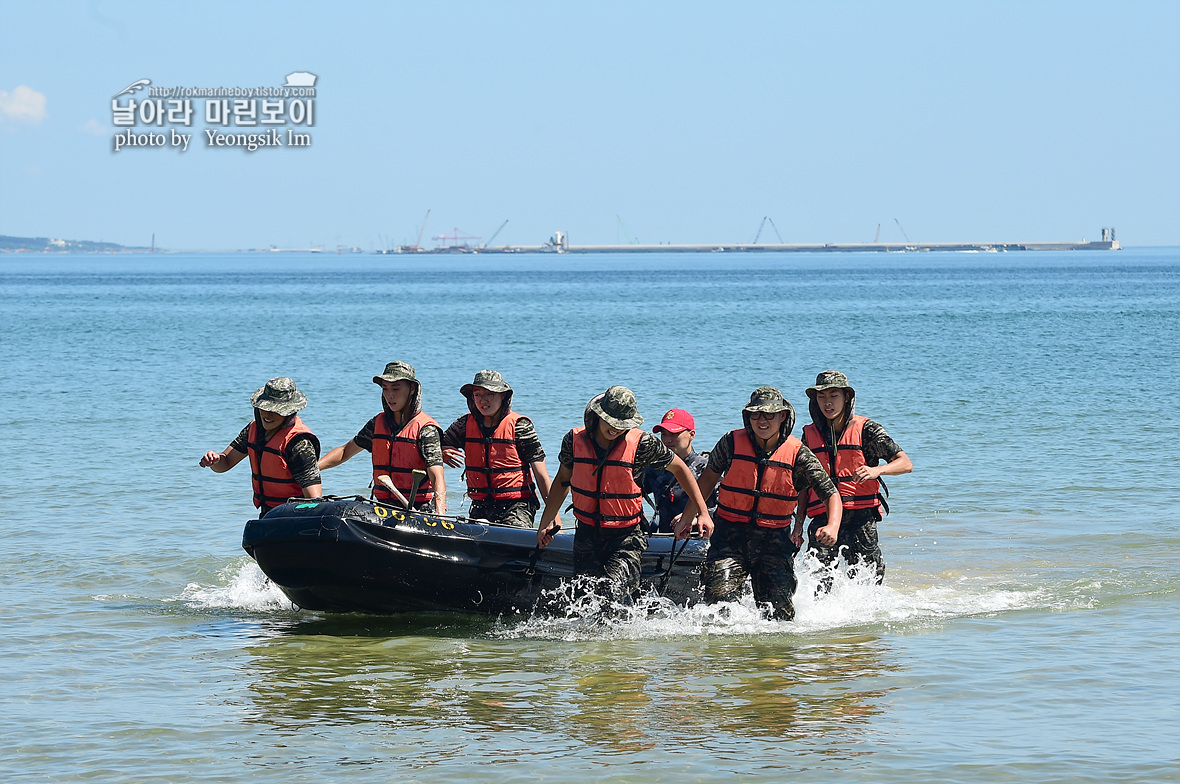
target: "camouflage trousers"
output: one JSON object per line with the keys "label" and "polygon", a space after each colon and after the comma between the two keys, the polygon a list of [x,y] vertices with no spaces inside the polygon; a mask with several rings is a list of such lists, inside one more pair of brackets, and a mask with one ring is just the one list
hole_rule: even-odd
{"label": "camouflage trousers", "polygon": [[850,510],[843,519],[836,544],[831,546],[818,543],[815,538],[815,531],[827,524],[827,515],[823,514],[813,519],[808,528],[809,552],[828,569],[821,577],[817,592],[830,592],[833,581],[833,568],[842,553],[850,570],[856,566],[872,567],[876,574],[875,580],[878,585],[883,582],[885,566],[878,539],[877,522],[881,519],[879,507],[868,509]]}
{"label": "camouflage trousers", "polygon": [[772,617],[777,620],[790,620],[794,618],[793,596],[797,585],[793,562],[797,549],[790,539],[790,528],[764,528],[751,524],[735,523],[715,518],[715,529],[711,538],[701,579],[706,603],[737,600],[747,576],[751,581],[755,601],[761,605],[769,603],[772,607]]}
{"label": "camouflage trousers", "polygon": [[527,499],[508,501],[472,500],[467,516],[471,518],[486,520],[494,524],[508,526],[527,528],[533,528],[535,514],[539,507],[535,500]]}
{"label": "camouflage trousers", "polygon": [[627,597],[638,590],[641,572],[640,559],[647,546],[648,536],[640,525],[620,529],[600,528],[579,523],[576,527],[573,548],[573,568],[576,577],[596,578],[595,593],[614,602]]}

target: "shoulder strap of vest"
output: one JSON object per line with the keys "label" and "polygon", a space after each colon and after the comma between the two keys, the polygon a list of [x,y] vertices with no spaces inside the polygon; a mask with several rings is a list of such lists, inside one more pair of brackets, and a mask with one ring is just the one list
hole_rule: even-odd
{"label": "shoulder strap of vest", "polygon": [[[531,464],[527,463],[517,443],[516,448],[522,467],[522,471],[526,487],[528,487],[531,497],[540,501],[539,495],[536,488]],[[529,418],[510,410],[509,417],[513,417],[512,432],[512,440],[515,445],[516,439],[516,427],[520,420],[525,419],[531,422]]]}
{"label": "shoulder strap of vest", "polygon": [[753,445],[748,433],[744,429],[731,430],[732,446],[731,460],[741,460],[749,462],[757,462]]}
{"label": "shoulder strap of vest", "polygon": [[842,442],[846,436],[851,443],[841,443],[839,448],[863,451],[863,430],[868,418],[858,415],[851,417],[842,434]]}
{"label": "shoulder strap of vest", "polygon": [[803,441],[813,452],[817,449],[821,449],[823,445],[823,437],[816,425],[813,423],[805,426],[803,430]]}
{"label": "shoulder strap of vest", "polygon": [[[252,433],[248,432],[248,448],[258,452],[260,457],[262,453],[269,453],[279,455],[285,457],[283,449],[277,447],[271,446],[271,442],[280,437],[280,434],[285,430],[290,430],[293,425],[289,423],[269,437],[263,428],[260,434],[257,432]],[[257,431],[256,425],[252,424],[251,429]]]}
{"label": "shoulder strap of vest", "polygon": [[[490,436],[487,429],[478,418],[471,414],[467,414],[468,419],[465,425],[465,439],[479,441],[487,443],[515,443],[515,424],[522,416],[510,411],[491,431]],[[510,423],[513,431],[511,437],[497,437],[496,432],[506,423]],[[477,435],[473,438],[470,434],[473,425]]]}
{"label": "shoulder strap of vest", "polygon": [[[591,472],[591,476],[597,476],[606,465],[613,463],[609,460],[610,454],[614,448],[613,443],[611,448],[604,450],[601,458],[588,458],[580,459],[575,456],[575,462],[585,462],[594,463],[595,465]],[[589,454],[594,455],[598,455],[598,446],[593,436],[587,428],[580,435],[586,439],[586,444],[589,448]]]}

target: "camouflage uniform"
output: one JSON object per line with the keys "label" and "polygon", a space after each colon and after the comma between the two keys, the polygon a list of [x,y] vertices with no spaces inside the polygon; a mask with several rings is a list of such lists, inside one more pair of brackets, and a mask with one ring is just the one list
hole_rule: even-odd
{"label": "camouflage uniform", "polygon": [[[513,391],[497,371],[483,370],[476,374],[473,383],[464,385],[459,391],[467,398],[470,413],[462,415],[452,423],[442,435],[442,447],[464,449],[466,445],[466,430],[469,417],[473,417],[485,436],[489,436],[511,410]],[[533,497],[526,499],[502,500],[472,500],[468,516],[501,525],[528,528],[533,528],[536,513],[540,507],[540,501],[534,489]],[[526,481],[531,479],[531,465],[535,462],[543,462],[546,456],[533,424],[528,418],[522,417],[517,422],[514,429],[514,437],[516,449],[526,473]],[[483,424],[483,417],[474,405],[473,390],[476,386],[495,392],[503,392],[505,396],[493,425],[489,428]]]}
{"label": "camouflage uniform", "polygon": [[750,577],[755,601],[760,605],[769,603],[772,607],[772,617],[776,620],[790,620],[794,618],[793,598],[797,585],[793,563],[797,550],[790,537],[790,527],[769,528],[717,519],[702,577],[705,590],[704,598],[707,603],[737,600],[747,577]]}
{"label": "camouflage uniform", "polygon": [[[790,621],[794,616],[793,597],[797,584],[793,563],[797,550],[790,538],[790,527],[768,528],[748,523],[732,522],[717,516],[702,576],[705,602],[736,601],[747,577],[751,579],[755,601],[760,604],[770,603],[773,619]],[[767,456],[752,433],[749,417],[751,413],[762,411],[773,413],[783,410],[787,414],[780,431],[780,445],[794,426],[794,410],[774,387],[761,387],[753,393],[749,405],[743,409],[743,420],[757,457],[764,460]],[[824,500],[836,492],[835,486],[815,456],[805,445],[800,445],[793,465],[792,480],[802,499],[811,488]],[[708,468],[722,477],[729,469],[734,455],[734,436],[732,431],[721,438],[710,454]]]}
{"label": "camouflage uniform", "polygon": [[[318,466],[318,456],[316,448],[312,440],[305,436],[297,436],[287,447],[284,457],[295,481],[302,487],[306,487],[322,483],[321,475]],[[230,445],[232,449],[248,455],[248,435],[249,425],[246,425]]]}
{"label": "camouflage uniform", "polygon": [[[443,466],[443,461],[441,445],[441,430],[437,427],[428,425],[421,428],[417,439],[418,451],[428,467]],[[376,420],[376,416],[369,420],[353,439],[354,443],[371,454],[373,446],[373,437]],[[434,500],[418,501],[412,506],[415,510],[434,513]],[[391,422],[396,422],[385,404],[383,398],[382,403]],[[422,483],[429,489],[429,477]],[[410,416],[416,415],[416,409]],[[409,495],[408,489],[404,494]]]}
{"label": "camouflage uniform", "polygon": [[[647,549],[648,537],[641,523],[625,528],[603,528],[579,522],[576,527],[573,551],[574,575],[596,578],[596,590],[600,594],[615,601],[632,595],[639,587],[641,554]],[[643,417],[638,414],[634,394],[626,387],[614,386],[591,400],[586,409],[584,418],[590,441],[600,458],[605,458],[609,451],[601,449],[594,437],[600,418],[613,427],[625,430],[642,425]],[[672,461],[674,454],[659,438],[645,432],[640,436],[634,463],[633,478],[637,486],[641,486],[643,471],[649,467],[663,471]],[[573,470],[573,430],[563,438],[558,460],[562,467]]]}
{"label": "camouflage uniform", "polygon": [[638,590],[641,572],[641,556],[648,546],[648,535],[641,524],[619,529],[610,529],[584,525],[580,523],[576,527],[573,551],[574,575],[595,578],[593,590],[599,595],[613,601],[623,600]]}
{"label": "camouflage uniform", "polygon": [[[813,518],[808,527],[808,551],[829,570],[820,577],[819,591],[828,592],[833,584],[832,570],[842,551],[850,570],[861,564],[874,568],[876,584],[881,584],[886,572],[876,524],[882,520],[881,506],[863,509],[844,510],[837,541],[834,545],[823,545],[816,540],[815,533],[827,524],[828,516],[825,512]],[[814,395],[818,391],[833,388],[846,389],[849,394],[845,422],[852,417],[855,405],[855,390],[851,387],[845,374],[832,370],[819,373],[815,385],[806,389],[810,399],[809,410],[812,420],[828,444],[832,444],[832,433],[827,419],[819,408]],[[872,420],[866,420],[862,433],[862,451],[866,465],[876,466],[883,462],[888,463],[902,451],[880,424]]]}
{"label": "camouflage uniform", "polygon": [[[395,361],[387,364],[383,375],[373,376],[373,382],[379,385],[383,380],[394,382],[403,380],[409,382],[412,390],[403,411],[407,423],[422,410],[421,394],[421,383],[416,378],[414,368],[406,362]],[[421,428],[417,440],[419,453],[428,467],[444,466],[441,444],[441,428],[431,425]],[[368,421],[352,440],[359,447],[368,452],[372,452],[376,420],[376,416]],[[383,394],[381,399],[383,411],[388,418],[391,428],[397,426],[395,416],[386,403]]]}
{"label": "camouflage uniform", "polygon": [[[307,405],[307,397],[297,389],[294,381],[286,377],[279,377],[270,380],[252,395],[251,404],[254,408],[270,411],[285,416],[292,416]],[[295,437],[287,446],[284,456],[288,469],[297,483],[304,488],[322,483],[321,476],[318,466],[319,446],[313,436],[301,435]],[[247,424],[229,446],[242,454],[249,454],[248,438],[249,424]],[[257,433],[265,433],[261,420],[256,410],[255,419]],[[260,518],[272,508],[263,503],[260,509]]]}
{"label": "camouflage uniform", "polygon": [[[810,449],[803,445],[796,457],[793,478],[796,488],[812,488],[831,487],[833,492],[835,487],[830,477]],[[708,468],[722,475],[729,467],[732,461],[734,448],[733,432],[724,434],[709,454]]]}
{"label": "camouflage uniform", "polygon": [[808,551],[829,570],[820,576],[819,590],[825,593],[831,589],[833,582],[832,570],[842,550],[850,570],[862,563],[873,568],[876,574],[875,580],[878,585],[883,582],[885,566],[878,539],[877,523],[882,519],[879,506],[874,508],[850,510],[843,516],[836,544],[831,546],[820,544],[815,537],[816,531],[826,525],[828,518],[824,513],[812,519],[808,527]]}
{"label": "camouflage uniform", "polygon": [[[666,470],[675,454],[657,437],[646,432],[641,436],[636,453],[636,468],[633,474],[637,485],[642,486],[642,482],[644,471],[648,466],[659,471]],[[563,438],[559,453],[559,463],[563,466],[573,468],[573,434],[570,430]],[[595,442],[595,448],[599,448]]]}
{"label": "camouflage uniform", "polygon": [[[428,467],[443,465],[440,428],[427,425],[420,430],[418,438],[418,446],[419,452]],[[366,451],[371,453],[376,418],[374,415],[352,439],[357,445]],[[415,410],[411,416],[417,413]]]}

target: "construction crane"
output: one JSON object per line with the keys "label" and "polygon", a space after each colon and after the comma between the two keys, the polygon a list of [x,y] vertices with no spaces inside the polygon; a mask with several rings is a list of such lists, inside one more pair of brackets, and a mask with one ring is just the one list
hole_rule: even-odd
{"label": "construction crane", "polygon": [[506,219],[493,234],[487,241],[480,245],[480,249],[486,248],[498,235],[504,227],[509,221]]}
{"label": "construction crane", "polygon": [[431,210],[428,209],[421,225],[419,233],[413,249],[416,253],[420,249],[422,237],[424,233],[425,226],[429,217]]}
{"label": "construction crane", "polygon": [[773,220],[768,216],[764,216],[754,240],[752,244],[758,244],[759,239],[765,225],[769,222],[775,234],[779,241],[779,244],[785,244]]}
{"label": "construction crane", "polygon": [[874,239],[872,244],[877,244],[879,241],[880,232],[881,224],[879,223],[877,227]]}
{"label": "construction crane", "polygon": [[899,221],[895,218],[895,222],[901,231],[905,239],[907,244],[912,243]]}
{"label": "construction crane", "polygon": [[466,249],[470,247],[466,241],[469,240],[477,240],[481,238],[475,236],[462,234],[460,229],[454,228],[451,233],[433,236],[431,240],[442,241],[444,248],[461,249]]}
{"label": "construction crane", "polygon": [[631,245],[636,245],[640,243],[634,235],[633,236],[622,219],[620,215],[616,215],[618,225],[623,235]]}

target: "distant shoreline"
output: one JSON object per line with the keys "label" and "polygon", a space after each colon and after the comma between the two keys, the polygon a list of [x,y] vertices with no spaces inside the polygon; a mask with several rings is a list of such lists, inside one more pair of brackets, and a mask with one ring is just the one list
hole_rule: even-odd
{"label": "distant shoreline", "polygon": [[153,248],[124,246],[114,243],[98,242],[83,240],[69,240],[41,237],[17,237],[0,235],[0,253],[92,253],[96,252],[107,253],[151,253]]}
{"label": "distant shoreline", "polygon": [[427,250],[404,249],[375,252],[385,254],[424,254],[437,255],[472,253],[519,254],[542,253],[581,254],[610,253],[705,253],[709,252],[748,253],[793,253],[797,252],[872,253],[933,252],[994,252],[1064,250],[1122,250],[1121,244],[1113,240],[1101,241],[942,243],[872,243],[780,244],[726,244],[594,245],[578,246],[574,245],[508,246],[489,248],[456,247]]}
{"label": "distant shoreline", "polygon": [[246,253],[298,253],[331,255],[360,254],[393,255],[536,254],[704,253],[713,252],[738,253],[818,253],[991,252],[1073,250],[1122,250],[1121,244],[1116,240],[1044,242],[871,243],[781,244],[741,244],[579,245],[548,243],[543,245],[482,247],[462,245],[429,249],[405,246],[394,249],[367,251],[357,247],[342,246],[332,249],[315,247],[220,250],[177,250],[119,245],[114,243],[38,238],[0,236],[0,254],[49,254],[53,255],[85,253],[129,254]]}

